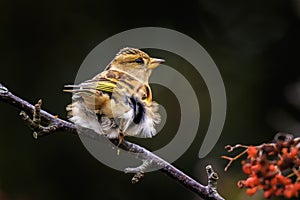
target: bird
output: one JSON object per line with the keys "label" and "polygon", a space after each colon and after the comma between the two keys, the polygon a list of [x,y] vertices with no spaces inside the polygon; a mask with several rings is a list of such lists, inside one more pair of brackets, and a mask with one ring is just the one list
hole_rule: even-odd
{"label": "bird", "polygon": [[156,131],[155,126],[160,123],[161,118],[158,112],[159,104],[152,100],[152,92],[149,83],[149,78],[153,69],[166,61],[163,59],[153,58],[143,51],[139,49],[130,47],[125,47],[120,50],[102,72],[96,75],[92,78],[77,85],[65,85],[64,91],[72,94],[72,103],[67,105],[66,109],[68,113],[69,120],[73,122],[78,127],[91,129],[98,134],[103,135],[110,139],[119,139],[119,145],[123,141],[125,136],[130,136],[142,138],[150,138],[156,135]]}

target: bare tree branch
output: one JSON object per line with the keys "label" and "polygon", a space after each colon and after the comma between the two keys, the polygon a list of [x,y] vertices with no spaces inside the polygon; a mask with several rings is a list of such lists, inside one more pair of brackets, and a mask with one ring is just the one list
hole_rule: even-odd
{"label": "bare tree branch", "polygon": [[[144,161],[142,165],[136,168],[127,168],[125,172],[135,173],[132,182],[135,183],[142,177],[145,170],[151,163],[161,167],[160,171],[177,181],[180,184],[189,190],[197,194],[198,196],[207,200],[223,200],[224,198],[219,195],[217,191],[217,182],[218,176],[209,164],[206,168],[208,176],[208,185],[205,186],[196,181],[169,163],[146,149],[136,144],[124,140],[118,147],[126,151],[136,153],[138,158]],[[45,136],[53,133],[59,131],[70,133],[74,135],[78,135],[80,134],[77,130],[74,124],[59,118],[41,109],[42,100],[41,100],[34,106],[21,98],[11,93],[7,88],[0,84],[0,100],[13,106],[21,110],[20,115],[23,120],[34,130],[33,135],[36,139],[42,136]],[[86,136],[97,140],[100,136],[92,130],[88,130],[88,134],[86,130],[85,132]],[[110,140],[113,144],[118,145],[119,141],[115,138]],[[29,115],[33,116],[32,120]]]}

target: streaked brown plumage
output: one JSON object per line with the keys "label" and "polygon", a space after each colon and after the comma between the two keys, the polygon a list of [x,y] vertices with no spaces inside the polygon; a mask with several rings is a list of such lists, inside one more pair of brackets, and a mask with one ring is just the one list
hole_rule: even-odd
{"label": "streaked brown plumage", "polygon": [[153,137],[156,133],[154,125],[160,123],[160,115],[157,113],[158,109],[158,104],[152,100],[152,93],[148,81],[153,68],[157,67],[161,63],[165,60],[152,58],[143,51],[133,48],[126,47],[120,50],[102,73],[98,74],[93,78],[78,85],[67,85],[66,88],[72,88],[64,91],[73,93],[73,103],[67,106],[67,111],[69,112],[70,120],[74,122],[77,126],[89,128],[100,134],[104,134],[109,138],[118,138],[121,140],[123,136],[148,137]]}

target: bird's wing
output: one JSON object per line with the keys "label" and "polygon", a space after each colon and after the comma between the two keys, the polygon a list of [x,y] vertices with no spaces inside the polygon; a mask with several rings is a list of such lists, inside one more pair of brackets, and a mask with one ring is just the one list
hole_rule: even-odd
{"label": "bird's wing", "polygon": [[79,93],[83,92],[90,93],[94,93],[95,91],[96,90],[107,93],[112,93],[114,90],[116,86],[116,82],[112,80],[105,78],[100,78],[98,79],[94,79],[88,80],[80,84],[76,85],[65,85],[65,87],[64,92]]}
{"label": "bird's wing", "polygon": [[110,98],[116,86],[116,82],[100,74],[99,76],[81,83],[77,85],[65,85],[65,89],[64,90],[65,92],[69,92],[73,94],[72,98],[73,102],[67,109],[69,112],[68,116],[72,116],[74,115],[72,111],[78,101],[80,102],[83,100],[86,107],[92,110],[96,111],[96,113],[104,114],[109,117],[113,114],[112,113],[110,107]]}

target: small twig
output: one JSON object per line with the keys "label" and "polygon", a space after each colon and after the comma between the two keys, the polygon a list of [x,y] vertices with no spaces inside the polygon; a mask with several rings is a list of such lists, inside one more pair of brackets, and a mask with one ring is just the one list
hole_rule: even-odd
{"label": "small twig", "polygon": [[233,146],[229,145],[227,145],[226,144],[225,149],[227,149],[228,152],[231,152],[237,148],[243,148],[247,149],[248,147],[248,146],[240,144],[237,144]]}
{"label": "small twig", "polygon": [[[229,161],[225,168],[224,167],[224,171],[227,171],[228,169],[234,161],[238,159],[246,153],[247,153],[247,150],[249,149],[247,149],[245,150],[236,156],[235,157],[221,156],[221,158],[229,160]],[[233,150],[231,148],[230,151],[228,149],[228,152],[230,152]]]}
{"label": "small twig", "polygon": [[142,162],[142,165],[139,166],[134,168],[127,168],[123,171],[126,173],[144,173],[151,164],[153,162],[150,160],[151,161],[147,160],[142,160],[143,164]]}
{"label": "small twig", "polygon": [[138,183],[140,179],[144,176],[144,173],[139,172],[137,173],[133,176],[132,181],[131,179],[132,184],[134,184]]}
{"label": "small twig", "polygon": [[297,180],[299,180],[300,178],[300,174],[298,170],[294,167],[292,169],[293,173],[297,176]]}
{"label": "small twig", "polygon": [[23,111],[21,111],[19,115],[20,115],[21,119],[25,121],[25,122],[32,130],[39,129],[41,128],[39,127],[37,127],[37,126],[29,116],[30,115],[28,115]]}
{"label": "small twig", "polygon": [[42,104],[42,100],[40,99],[37,104],[36,103],[34,107],[35,107],[33,115],[33,121],[34,123],[39,125],[41,122],[41,117],[40,113]]}
{"label": "small twig", "polygon": [[20,112],[21,119],[23,119],[27,124],[34,132],[33,133],[33,137],[36,139],[38,139],[38,137],[46,135],[54,132],[59,129],[58,123],[50,123],[46,126],[41,125],[41,112],[42,100],[40,99],[36,105],[35,103],[33,114],[33,119],[30,119],[29,115],[27,114],[23,111]]}
{"label": "small twig", "polygon": [[299,171],[295,168],[293,166],[292,171],[292,172],[285,176],[288,178],[290,178],[294,176],[297,176],[297,180],[299,180],[300,179],[300,175]]}
{"label": "small twig", "polygon": [[142,160],[143,163],[140,166],[132,168],[125,168],[124,172],[127,173],[135,173],[135,174],[132,179],[132,183],[137,183],[144,175],[144,174],[149,167],[151,166],[152,162],[152,160]]}
{"label": "small twig", "polygon": [[206,186],[208,190],[208,191],[211,195],[212,196],[219,196],[219,195],[217,191],[217,181],[219,178],[217,173],[215,172],[214,171],[211,165],[207,165],[209,166],[206,166],[206,170],[208,177],[208,185]]}
{"label": "small twig", "polygon": [[[238,148],[244,148],[246,149],[234,157],[225,156],[221,156],[221,158],[228,160],[230,161],[228,163],[224,169],[224,171],[227,171],[228,169],[234,161],[238,159],[242,156],[247,153],[249,146],[240,144],[237,144],[233,146],[229,145],[226,145],[225,148],[229,152],[231,152]],[[262,144],[258,146],[255,146],[255,148],[260,149],[269,147],[272,148],[274,147],[274,144],[272,143],[268,143],[270,144]]]}
{"label": "small twig", "polygon": [[[142,164],[143,165],[136,168],[130,168],[135,174],[132,180],[133,182],[137,182],[143,175],[143,171],[147,169],[149,163],[145,165],[145,163],[149,162],[161,167],[160,171],[166,174],[175,180],[189,190],[195,192],[198,196],[207,200],[224,200],[224,198],[220,196],[216,190],[217,176],[209,166],[207,172],[209,176],[209,184],[205,186],[199,183],[184,173],[153,153],[138,145],[124,140],[120,145],[118,139],[111,139],[110,141],[122,149],[129,152],[135,152],[139,160],[148,160]],[[7,88],[0,84],[0,100],[22,110],[20,114],[22,118],[34,131],[34,136],[35,138],[59,131],[70,133],[74,135],[80,135],[74,124],[58,118],[55,116],[41,109],[41,101],[35,106],[9,92]],[[86,136],[96,140],[99,139],[99,134],[91,130],[84,131]],[[30,119],[28,114],[32,115],[34,119]],[[42,126],[41,123],[42,122],[47,125]]]}

